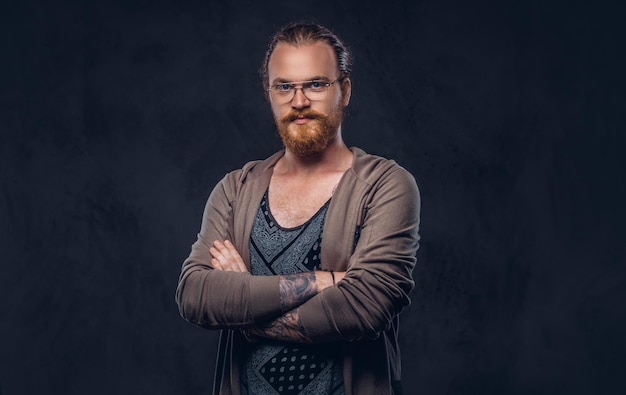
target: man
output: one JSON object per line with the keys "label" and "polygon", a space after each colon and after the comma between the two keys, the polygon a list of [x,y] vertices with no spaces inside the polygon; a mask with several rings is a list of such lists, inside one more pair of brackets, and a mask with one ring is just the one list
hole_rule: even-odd
{"label": "man", "polygon": [[332,32],[318,25],[293,24],[278,32],[270,42],[263,68],[263,80],[277,127],[286,149],[262,161],[254,161],[225,176],[212,192],[205,207],[200,233],[183,265],[176,296],[181,314],[188,321],[209,329],[222,329],[214,390],[215,394],[400,394],[400,358],[397,341],[398,315],[410,302],[408,295],[414,285],[411,275],[418,246],[419,194],[414,178],[394,162],[368,154],[357,148],[347,148],[342,139],[341,126],[343,111],[351,99],[351,57],[344,45]]}

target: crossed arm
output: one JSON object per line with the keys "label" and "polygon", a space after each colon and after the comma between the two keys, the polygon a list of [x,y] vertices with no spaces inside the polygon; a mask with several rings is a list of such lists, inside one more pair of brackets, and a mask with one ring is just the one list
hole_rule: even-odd
{"label": "crossed arm", "polygon": [[[409,294],[414,285],[411,274],[416,261],[415,256],[419,239],[418,231],[420,202],[418,189],[412,176],[399,168],[376,179],[375,197],[363,212],[361,222],[357,224],[360,236],[350,256],[335,254],[334,258],[350,269],[347,273],[334,273],[339,286],[332,286],[332,278],[329,272],[300,273],[294,278],[303,281],[298,285],[287,276],[252,276],[236,251],[245,252],[245,241],[235,236],[244,234],[247,223],[234,217],[232,203],[237,200],[238,173],[227,176],[212,192],[206,204],[200,231],[189,256],[183,264],[176,292],[176,300],[182,317],[192,323],[208,329],[247,329],[251,334],[287,340],[319,342],[356,340],[376,337],[391,326],[394,316],[410,303]],[[346,245],[346,232],[340,227],[330,227],[325,239]],[[359,209],[358,204],[346,197],[347,190],[337,190],[337,200],[349,202],[346,212]],[[226,245],[213,245],[215,240],[231,240],[237,250],[232,253]],[[335,213],[338,221],[348,221],[342,210]],[[219,250],[225,251],[222,257],[216,255]],[[251,204],[244,199],[240,204]]]}
{"label": "crossed arm", "polygon": [[[315,271],[295,274],[283,275],[279,276],[279,286],[281,309],[286,313],[274,319],[243,331],[247,338],[251,339],[250,335],[277,340],[306,343],[311,342],[305,331],[300,319],[299,306],[326,288],[343,279],[345,272],[333,272]],[[247,267],[232,243],[227,240],[223,242],[215,241],[209,251],[212,255],[211,266],[216,270],[239,272],[248,272]]]}

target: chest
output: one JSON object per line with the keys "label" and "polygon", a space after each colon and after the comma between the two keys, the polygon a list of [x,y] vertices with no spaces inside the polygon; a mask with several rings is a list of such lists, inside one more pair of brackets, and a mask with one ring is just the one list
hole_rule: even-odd
{"label": "chest", "polygon": [[299,226],[305,223],[319,211],[322,206],[332,197],[333,191],[339,179],[334,177],[313,182],[291,181],[278,178],[272,178],[269,188],[268,199],[269,207],[272,215],[281,227],[287,228],[291,228]]}

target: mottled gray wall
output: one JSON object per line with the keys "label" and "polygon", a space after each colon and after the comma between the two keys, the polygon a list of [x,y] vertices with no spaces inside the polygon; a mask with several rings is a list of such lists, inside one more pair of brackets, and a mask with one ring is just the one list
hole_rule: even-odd
{"label": "mottled gray wall", "polygon": [[404,388],[407,394],[618,394],[626,391],[621,374],[626,364],[624,238],[624,115],[623,46],[618,29],[625,11],[616,4],[585,6],[572,2],[481,1],[291,2],[176,2],[119,0],[106,2],[18,2],[2,5],[0,23],[0,394],[208,394],[212,378],[216,334],[189,325],[180,318],[173,300],[178,273],[198,230],[204,202],[214,184],[227,172],[249,160],[266,157],[280,146],[257,74],[268,37],[277,27],[294,20],[314,20],[332,28],[349,43],[355,54],[352,101],[344,132],[347,143],[396,160],[416,175],[423,197],[422,238],[412,306],[403,313]]}

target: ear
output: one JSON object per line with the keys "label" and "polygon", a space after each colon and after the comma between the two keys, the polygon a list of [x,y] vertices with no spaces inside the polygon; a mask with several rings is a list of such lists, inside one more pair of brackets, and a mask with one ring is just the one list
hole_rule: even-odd
{"label": "ear", "polygon": [[343,98],[342,96],[343,107],[347,107],[350,101],[351,95],[351,81],[349,77],[346,77],[345,79],[341,81],[341,87]]}

